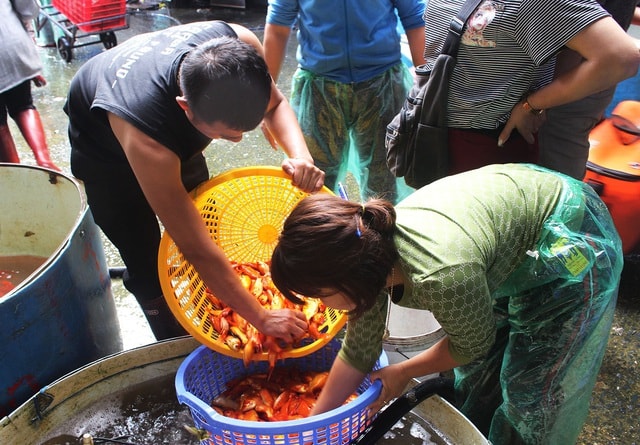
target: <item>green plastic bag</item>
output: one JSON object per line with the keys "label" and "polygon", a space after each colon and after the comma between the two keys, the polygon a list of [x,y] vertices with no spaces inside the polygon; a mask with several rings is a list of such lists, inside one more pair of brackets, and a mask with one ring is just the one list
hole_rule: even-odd
{"label": "green plastic bag", "polygon": [[575,444],[588,413],[590,398],[605,351],[612,322],[623,261],[621,242],[606,206],[588,185],[567,177],[565,189],[554,214],[548,218],[535,248],[528,252],[528,257],[494,293],[498,331],[496,343],[487,357],[456,369],[456,391],[460,408],[488,437],[493,444]]}

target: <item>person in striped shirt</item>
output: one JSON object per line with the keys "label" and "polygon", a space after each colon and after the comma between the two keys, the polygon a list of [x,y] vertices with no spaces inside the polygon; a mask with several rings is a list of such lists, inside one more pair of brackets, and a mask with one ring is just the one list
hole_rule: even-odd
{"label": "person in striped shirt", "polygon": [[[596,0],[484,0],[470,18],[462,36],[456,64],[450,82],[448,113],[450,174],[457,173],[493,163],[516,162],[538,162],[537,132],[545,118],[544,110],[577,100],[610,87],[636,73],[640,62],[640,54],[634,41]],[[425,12],[425,57],[428,66],[433,64],[443,45],[451,19],[462,7],[464,0],[428,0]],[[547,76],[540,75],[559,51],[566,47],[581,55],[582,63],[554,78],[552,70],[546,70]]]}

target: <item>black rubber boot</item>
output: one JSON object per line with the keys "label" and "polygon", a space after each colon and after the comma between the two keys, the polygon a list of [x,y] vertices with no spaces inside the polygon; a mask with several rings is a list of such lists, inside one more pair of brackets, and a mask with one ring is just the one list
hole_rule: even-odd
{"label": "black rubber boot", "polygon": [[160,297],[153,300],[144,301],[139,303],[157,341],[186,335],[188,334],[175,318],[168,306],[164,297]]}

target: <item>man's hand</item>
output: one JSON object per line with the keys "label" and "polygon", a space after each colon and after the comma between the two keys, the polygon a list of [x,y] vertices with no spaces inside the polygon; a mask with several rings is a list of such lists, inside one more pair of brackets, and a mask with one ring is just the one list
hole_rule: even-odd
{"label": "man's hand", "polygon": [[[323,171],[316,167],[311,161],[301,158],[288,158],[281,165],[283,171],[292,177],[292,184],[302,190],[308,193],[313,193],[319,191],[324,184],[324,179],[325,175]],[[279,146],[276,139],[266,123],[263,121],[260,125],[263,134],[273,149],[278,150]]]}
{"label": "man's hand", "polygon": [[284,160],[281,165],[284,172],[291,176],[292,184],[305,192],[312,193],[319,191],[322,187],[324,183],[325,173],[308,160],[297,158],[290,158]]}
{"label": "man's hand", "polygon": [[258,330],[267,335],[281,339],[287,343],[291,343],[303,337],[309,327],[305,316],[301,311],[289,309],[279,309],[277,310],[265,310],[265,315],[262,319],[261,326],[256,326]]}

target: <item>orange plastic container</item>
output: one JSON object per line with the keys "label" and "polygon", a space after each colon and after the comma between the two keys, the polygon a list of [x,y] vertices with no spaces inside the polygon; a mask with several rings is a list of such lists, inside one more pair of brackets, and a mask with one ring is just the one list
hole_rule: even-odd
{"label": "orange plastic container", "polygon": [[112,29],[126,27],[126,0],[53,0],[52,5],[70,21],[78,27],[81,31],[89,33],[106,31]]}
{"label": "orange plastic container", "polygon": [[614,109],[611,116],[604,120],[593,129],[590,135],[590,149],[584,181],[593,187],[608,207],[621,238],[624,254],[640,252],[640,101],[622,101]]}

